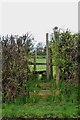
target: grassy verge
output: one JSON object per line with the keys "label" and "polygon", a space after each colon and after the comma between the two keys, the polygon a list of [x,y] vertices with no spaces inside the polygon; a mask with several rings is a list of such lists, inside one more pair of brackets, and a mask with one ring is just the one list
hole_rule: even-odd
{"label": "grassy verge", "polygon": [[[65,118],[63,117],[73,118],[78,117],[78,113],[79,109],[78,110],[79,105],[78,107],[77,96],[77,86],[73,85],[71,85],[67,84],[65,87],[63,83],[61,87],[61,92],[60,94],[56,96],[50,95],[48,97],[44,97],[42,98],[39,96],[31,96],[28,100],[26,95],[23,99],[22,97],[17,99],[13,102],[8,104],[9,103],[3,103],[2,107],[2,111],[3,117],[11,117],[9,118],[16,117],[22,117],[26,118],[33,117],[39,117],[37,118],[44,117],[54,117]],[[33,86],[34,90],[39,90],[39,88],[34,88],[34,84]],[[70,89],[71,91],[70,95],[69,93],[68,95]],[[26,100],[25,101],[25,102],[22,101]],[[64,89],[67,88],[66,90]]]}
{"label": "grassy verge", "polygon": [[52,102],[41,100],[39,102],[35,103],[27,103],[23,105],[22,103],[22,105],[18,105],[13,103],[9,104],[3,104],[3,116],[6,117],[16,117],[14,116],[19,117],[56,117],[56,116],[60,118],[65,117],[73,117],[71,118],[76,117],[78,117],[78,106],[75,104],[69,103],[71,102],[60,103]]}

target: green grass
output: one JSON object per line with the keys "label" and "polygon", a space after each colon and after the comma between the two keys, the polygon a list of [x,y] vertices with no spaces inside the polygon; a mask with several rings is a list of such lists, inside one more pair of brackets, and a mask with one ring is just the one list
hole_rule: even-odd
{"label": "green grass", "polygon": [[46,58],[37,58],[36,61],[38,63],[46,63]]}
{"label": "green grass", "polygon": [[46,70],[46,66],[44,65],[37,65],[36,70]]}
{"label": "green grass", "polygon": [[[38,56],[36,60],[37,63],[46,63],[46,57],[44,56],[45,57],[39,56]],[[36,70],[46,70],[46,65],[37,65],[36,68]],[[31,67],[31,72],[33,69],[33,65],[29,66]],[[30,60],[33,61],[33,59]]]}
{"label": "green grass", "polygon": [[[37,56],[36,61],[38,63],[46,63],[46,56],[42,57],[44,56]],[[32,63],[34,60],[32,57],[31,59]]]}
{"label": "green grass", "polygon": [[68,103],[70,102],[60,103],[50,102],[42,100],[38,101],[40,102],[34,103],[28,103],[20,105],[14,104],[15,103],[7,104],[3,104],[3,116],[6,117],[16,117],[14,116],[19,117],[54,117],[56,116],[60,118],[65,117],[78,117],[78,109],[76,104]]}
{"label": "green grass", "polygon": [[[32,117],[58,117],[60,118],[69,117],[71,118],[78,117],[78,110],[77,93],[77,85],[73,85],[68,83],[67,85],[63,83],[62,82],[62,86],[60,86],[62,90],[61,94],[57,96],[53,96],[51,95],[45,98],[41,98],[40,96],[30,96],[29,100],[26,95],[24,98],[21,97],[17,99],[12,103],[3,103],[2,108],[3,108],[2,111],[4,117]],[[35,85],[42,82],[41,81],[37,82],[38,81],[32,81],[30,84],[30,89],[35,90],[41,90]],[[67,95],[65,92],[67,92],[63,89],[66,87],[70,89],[71,89],[71,93],[69,97]],[[24,101],[26,102],[23,102]]]}
{"label": "green grass", "polygon": [[[36,60],[37,63],[46,63],[46,56],[38,56]],[[46,65],[37,65],[36,68],[36,70],[46,70]],[[56,73],[56,68],[57,67],[53,66],[53,75],[57,74]],[[30,70],[33,71],[33,67],[34,69],[33,65],[30,65]],[[33,61],[33,59],[30,60]]]}
{"label": "green grass", "polygon": [[[17,97],[13,103],[3,103],[2,107],[3,109],[2,108],[2,113],[4,117],[57,117],[61,118],[68,117],[74,118],[72,117],[78,117],[78,111],[77,94],[77,85],[73,85],[68,83],[64,84],[62,81],[61,85],[60,83],[58,89],[60,90],[60,94],[57,96],[54,95],[54,96],[51,95],[46,98],[42,98],[39,96],[30,96],[29,100],[27,97],[27,96],[18,98]],[[53,80],[45,80],[47,79],[43,80],[33,79],[33,76],[31,81],[29,81],[29,88],[30,92],[35,91],[39,91],[43,89],[39,84],[41,83],[45,83],[49,82],[54,83],[54,86],[52,87],[48,87],[48,90],[53,90],[57,89],[55,85],[55,79]],[[41,62],[42,63],[46,62],[46,58],[40,57],[40,55],[37,59],[37,62]],[[39,66],[38,64],[37,69],[38,70],[46,70],[46,66],[45,65]],[[55,75],[56,71],[56,69],[54,65],[53,67],[53,75]],[[71,91],[71,92],[68,98],[67,94],[67,92],[68,94],[70,89]],[[33,70],[33,68],[31,65],[31,70]],[[66,87],[66,91],[65,89]]]}

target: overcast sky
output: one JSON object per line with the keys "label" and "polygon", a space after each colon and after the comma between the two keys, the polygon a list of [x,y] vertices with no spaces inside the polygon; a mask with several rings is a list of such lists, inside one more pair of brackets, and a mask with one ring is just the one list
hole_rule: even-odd
{"label": "overcast sky", "polygon": [[78,2],[29,2],[31,3],[27,2],[6,2],[2,3],[2,28],[1,33],[4,34],[24,34],[29,31],[29,32],[33,34],[34,37],[37,42],[45,42],[45,36],[46,32],[51,32],[54,27],[57,26],[64,29],[68,28],[73,32],[77,32],[78,30]]}

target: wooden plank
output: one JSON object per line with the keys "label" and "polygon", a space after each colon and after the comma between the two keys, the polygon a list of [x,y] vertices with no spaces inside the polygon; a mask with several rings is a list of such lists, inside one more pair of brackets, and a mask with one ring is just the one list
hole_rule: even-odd
{"label": "wooden plank", "polygon": [[36,63],[36,65],[46,65],[46,63]]}
{"label": "wooden plank", "polygon": [[[46,63],[36,63],[36,65],[46,65]],[[29,65],[34,65],[34,63],[32,62],[28,62]],[[51,64],[50,62],[49,65]],[[52,65],[53,67],[53,64]]]}
{"label": "wooden plank", "polygon": [[[46,63],[36,63],[36,65],[46,65]],[[30,65],[34,65],[34,63],[30,62],[27,63]]]}
{"label": "wooden plank", "polygon": [[48,38],[48,33],[46,33],[46,68],[47,80],[49,79],[49,50],[48,47],[49,49]]}
{"label": "wooden plank", "polygon": [[33,74],[41,74],[46,73],[46,70],[41,70],[43,71],[33,71]]}

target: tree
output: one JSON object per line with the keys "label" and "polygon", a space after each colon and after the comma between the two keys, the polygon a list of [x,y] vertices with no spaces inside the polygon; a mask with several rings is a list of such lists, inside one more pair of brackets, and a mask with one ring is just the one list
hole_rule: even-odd
{"label": "tree", "polygon": [[33,34],[29,34],[28,31],[22,38],[24,41],[24,45],[26,49],[27,54],[29,55],[30,53],[33,49],[33,41],[34,39],[32,35]]}
{"label": "tree", "polygon": [[37,48],[37,55],[43,55],[44,54],[44,50],[43,43],[39,42],[37,45],[36,50]]}

